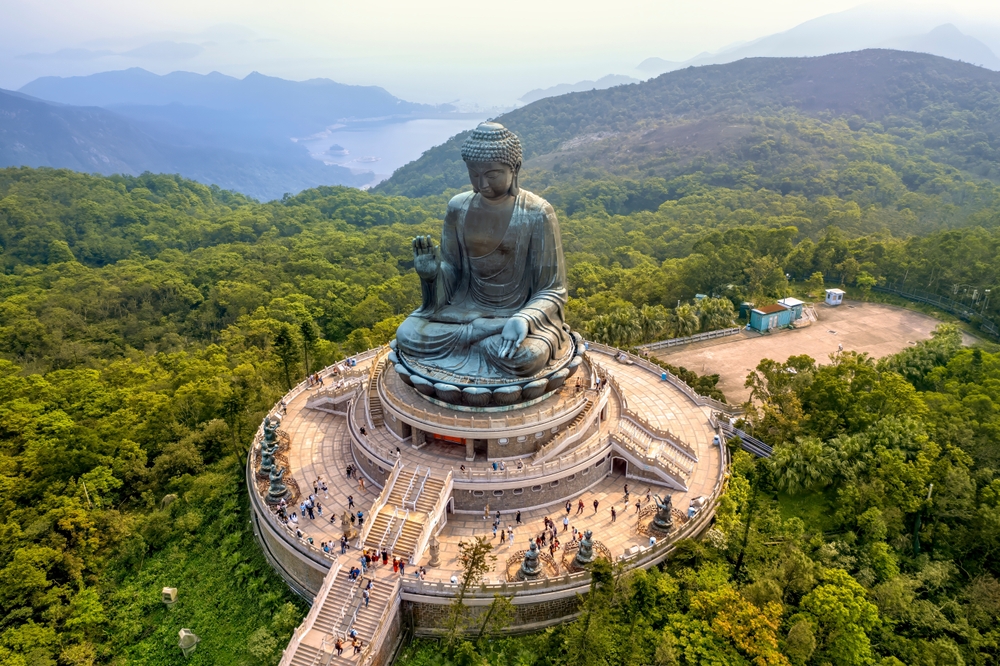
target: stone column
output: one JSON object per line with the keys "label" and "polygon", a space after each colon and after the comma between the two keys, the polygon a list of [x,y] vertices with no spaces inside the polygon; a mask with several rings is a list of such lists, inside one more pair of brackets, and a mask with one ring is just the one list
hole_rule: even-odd
{"label": "stone column", "polygon": [[415,427],[411,427],[411,444],[414,448],[418,448],[426,444],[427,439],[426,432]]}
{"label": "stone column", "polygon": [[475,455],[474,444],[475,440],[471,438],[466,438],[465,442],[466,450],[466,461],[474,461]]}

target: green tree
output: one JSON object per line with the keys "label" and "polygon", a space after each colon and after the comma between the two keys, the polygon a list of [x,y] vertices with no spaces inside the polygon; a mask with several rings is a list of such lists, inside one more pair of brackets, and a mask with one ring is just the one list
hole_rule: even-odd
{"label": "green tree", "polygon": [[290,390],[292,385],[291,372],[291,368],[299,361],[298,350],[298,346],[295,340],[291,327],[287,324],[282,324],[275,333],[273,347],[275,352],[283,367],[286,389]]}
{"label": "green tree", "polygon": [[877,283],[877,279],[867,272],[862,270],[857,275],[855,279],[855,284],[861,290],[863,301],[867,301],[871,290]]}
{"label": "green tree", "polygon": [[300,336],[301,334],[305,374],[309,375],[311,371],[309,356],[310,351],[315,348],[316,343],[319,338],[319,330],[315,323],[310,319],[306,319],[301,322],[299,328]]}

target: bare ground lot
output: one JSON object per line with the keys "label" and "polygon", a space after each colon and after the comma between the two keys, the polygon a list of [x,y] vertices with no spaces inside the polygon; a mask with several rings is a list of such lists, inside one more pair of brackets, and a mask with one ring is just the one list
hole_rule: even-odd
{"label": "bare ground lot", "polygon": [[[845,351],[866,352],[877,358],[895,353],[928,337],[940,321],[927,315],[888,305],[851,301],[837,307],[818,304],[814,308],[819,320],[807,327],[763,335],[750,333],[658,352],[654,356],[671,364],[685,367],[700,374],[720,374],[719,386],[731,404],[741,403],[749,397],[749,390],[743,387],[746,377],[765,357],[782,362],[792,355],[807,354],[821,363],[829,362],[829,355],[837,352],[840,344]],[[967,345],[975,339],[963,334]]]}

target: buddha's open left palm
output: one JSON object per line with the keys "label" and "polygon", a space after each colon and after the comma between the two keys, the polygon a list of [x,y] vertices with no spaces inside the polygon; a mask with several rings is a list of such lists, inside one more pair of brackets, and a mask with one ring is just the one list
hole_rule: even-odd
{"label": "buddha's open left palm", "polygon": [[527,322],[523,317],[515,316],[508,319],[501,334],[502,342],[499,351],[500,358],[509,358],[513,357],[527,336],[529,330]]}
{"label": "buddha's open left palm", "polygon": [[418,236],[413,240],[414,260],[414,264],[415,270],[420,277],[425,280],[431,280],[435,278],[438,271],[439,261],[434,243],[430,236]]}

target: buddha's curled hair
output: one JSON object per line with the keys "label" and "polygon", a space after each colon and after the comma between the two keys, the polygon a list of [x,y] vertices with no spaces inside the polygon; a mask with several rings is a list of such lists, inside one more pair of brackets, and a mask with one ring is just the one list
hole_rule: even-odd
{"label": "buddha's curled hair", "polygon": [[499,123],[485,122],[479,125],[462,145],[461,153],[463,160],[479,162],[497,162],[505,164],[516,170],[522,163],[522,151],[520,141],[516,135]]}

